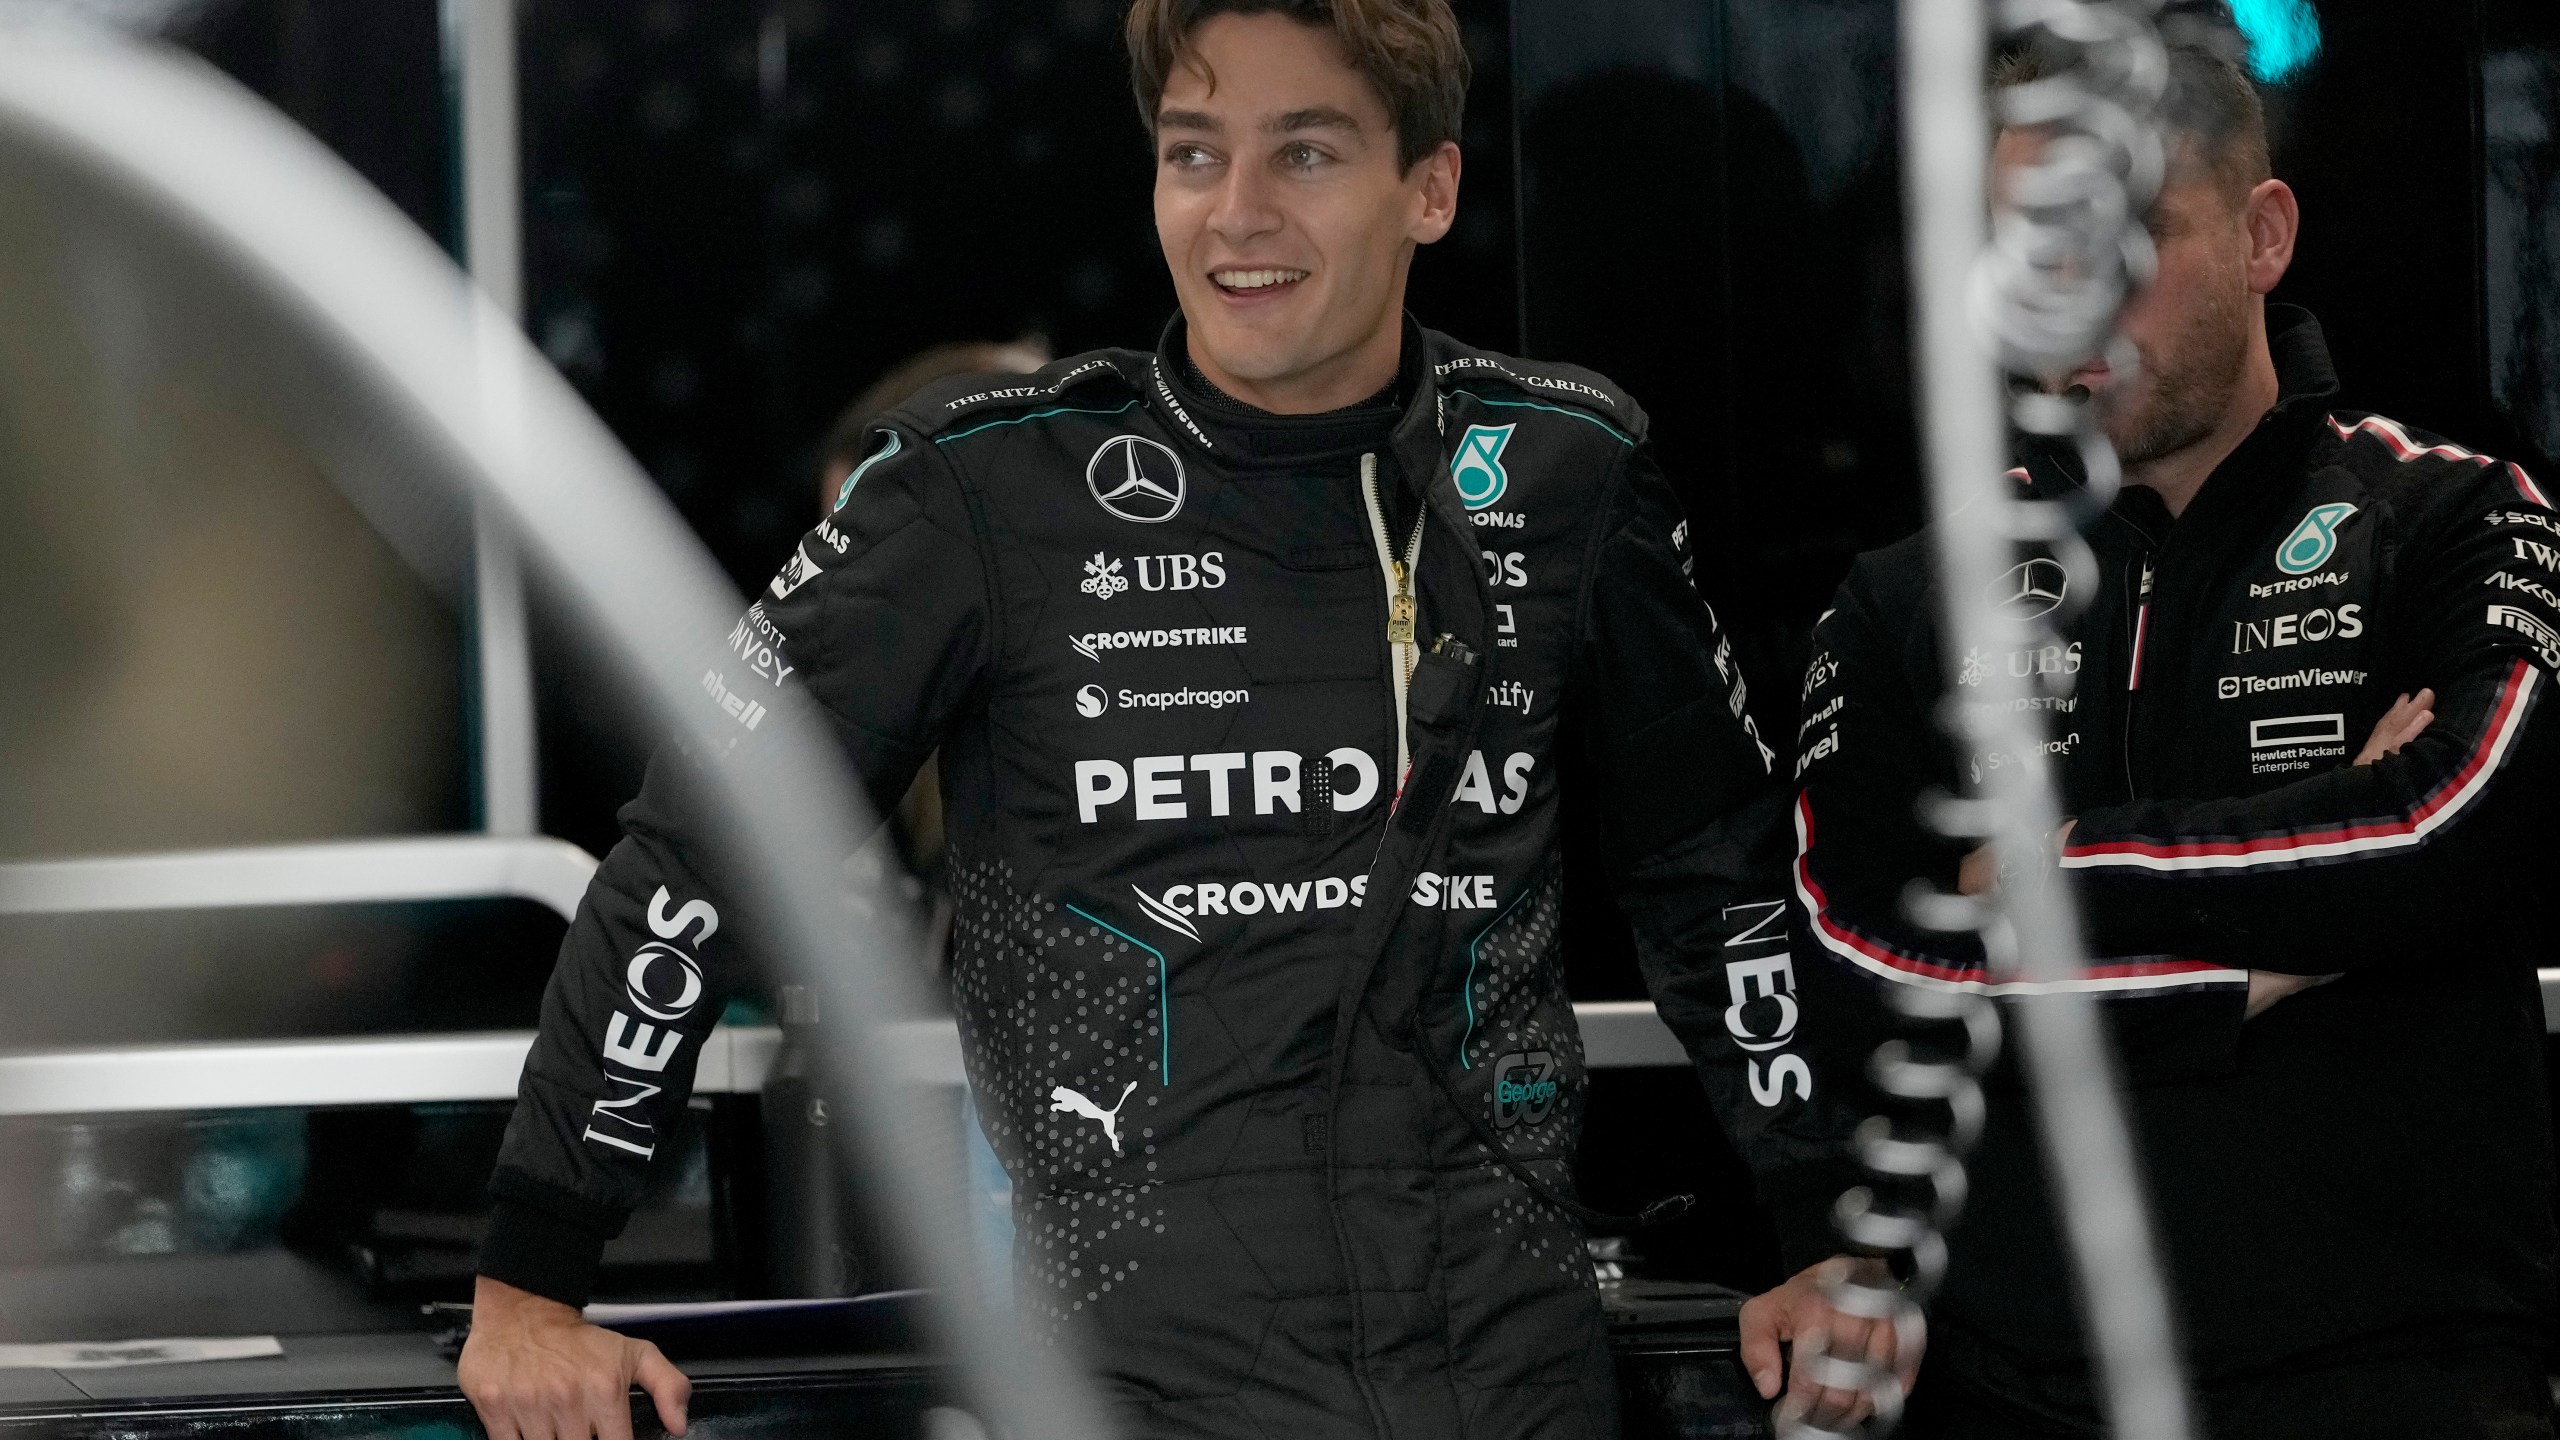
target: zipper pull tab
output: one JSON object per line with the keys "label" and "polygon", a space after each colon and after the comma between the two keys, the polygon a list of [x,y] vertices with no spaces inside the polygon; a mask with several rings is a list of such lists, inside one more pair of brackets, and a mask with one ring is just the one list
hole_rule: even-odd
{"label": "zipper pull tab", "polygon": [[2151,562],[2146,559],[2143,564],[2139,594],[2146,599],[2152,594],[2153,589],[2154,571]]}
{"label": "zipper pull tab", "polygon": [[1393,563],[1395,592],[1392,598],[1387,637],[1391,644],[1411,645],[1417,642],[1417,617],[1409,570],[1402,561]]}

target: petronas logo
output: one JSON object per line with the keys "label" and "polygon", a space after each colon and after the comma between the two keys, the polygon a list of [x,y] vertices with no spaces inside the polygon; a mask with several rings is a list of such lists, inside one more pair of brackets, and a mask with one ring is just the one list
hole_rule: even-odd
{"label": "petronas logo", "polygon": [[2359,508],[2343,501],[2314,506],[2280,545],[2275,557],[2278,568],[2286,574],[2301,575],[2315,571],[2330,559],[2336,548],[2336,528]]}
{"label": "petronas logo", "polygon": [[1507,486],[1507,475],[1500,458],[1517,425],[1470,425],[1461,437],[1457,453],[1451,462],[1451,472],[1461,498],[1468,510],[1482,510],[1501,498]]}

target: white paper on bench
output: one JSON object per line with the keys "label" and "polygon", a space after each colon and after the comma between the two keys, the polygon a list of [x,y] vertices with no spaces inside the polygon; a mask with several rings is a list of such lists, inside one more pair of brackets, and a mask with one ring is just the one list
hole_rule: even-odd
{"label": "white paper on bench", "polygon": [[822,1307],[843,1307],[911,1298],[923,1294],[919,1289],[872,1292],[861,1296],[688,1302],[589,1304],[581,1314],[589,1323],[604,1326],[735,1316],[748,1318]]}

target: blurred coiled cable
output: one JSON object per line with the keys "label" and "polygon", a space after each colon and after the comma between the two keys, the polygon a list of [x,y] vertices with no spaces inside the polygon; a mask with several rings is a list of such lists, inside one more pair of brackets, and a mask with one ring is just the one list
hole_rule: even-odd
{"label": "blurred coiled cable", "polygon": [[[1924,422],[1951,684],[1939,719],[1960,753],[1974,758],[1965,795],[1932,797],[1924,819],[1951,840],[1995,847],[2002,881],[1980,898],[1915,887],[1906,908],[1925,929],[1978,936],[1991,984],[2021,997],[2016,1023],[2114,1433],[2129,1440],[2184,1440],[2191,1430],[2168,1309],[2106,1039],[2082,975],[2077,922],[2067,889],[2051,882],[2060,808],[2041,720],[2077,677],[2015,671],[2005,657],[2049,645],[2097,587],[2096,561],[2078,532],[2113,503],[2122,475],[2089,393],[2067,382],[2094,359],[2124,384],[2139,363],[2116,320],[2154,265],[2145,219],[2165,174],[2165,146],[2155,119],[2169,75],[2156,0],[2005,0],[1996,8],[2003,45],[2032,49],[2038,64],[1997,96],[2000,127],[2036,138],[1991,187],[1981,77],[1990,46],[1981,0],[1903,0],[1902,28],[1905,167]],[[1857,1131],[1856,1153],[1870,1180],[1841,1197],[1834,1218],[1852,1250],[1892,1260],[1889,1270],[1851,1268],[1830,1287],[1836,1309],[1922,1333],[1922,1311],[1946,1272],[1946,1233],[1965,1203],[1964,1159],[1984,1124],[1983,1076],[1998,1056],[2002,1027],[1981,980],[1888,989],[1911,1033],[1880,1044],[1867,1067],[1886,1108]],[[1797,1356],[1822,1385],[1866,1392],[1873,1418],[1845,1430],[1789,1422],[1789,1440],[1892,1432],[1905,1398],[1894,1369],[1861,1353]],[[2017,431],[2076,451],[2087,484],[2054,499],[2031,499],[2007,471],[2003,415]],[[1987,236],[1979,197],[1992,198]]]}

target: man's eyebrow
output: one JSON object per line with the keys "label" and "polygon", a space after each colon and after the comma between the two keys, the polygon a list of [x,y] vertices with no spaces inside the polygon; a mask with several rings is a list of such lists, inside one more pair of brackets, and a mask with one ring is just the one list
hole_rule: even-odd
{"label": "man's eyebrow", "polygon": [[1198,131],[1214,134],[1224,133],[1224,126],[1218,118],[1205,112],[1190,110],[1165,110],[1158,113],[1157,121],[1158,129],[1176,129]]}
{"label": "man's eyebrow", "polygon": [[1266,122],[1263,127],[1265,133],[1278,134],[1310,129],[1333,129],[1358,133],[1362,127],[1353,116],[1336,108],[1319,106],[1303,108],[1284,113]]}

